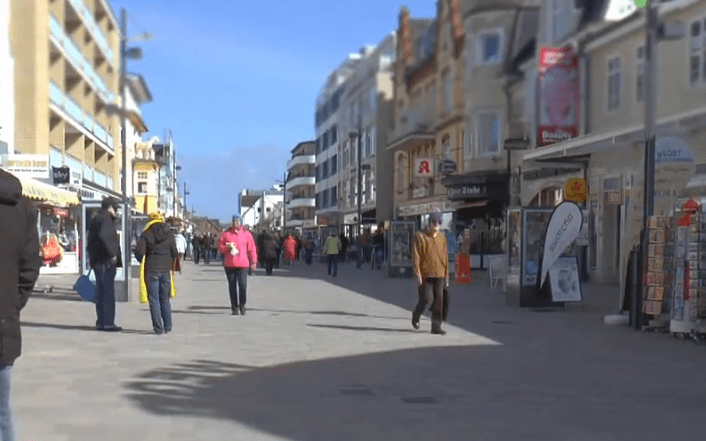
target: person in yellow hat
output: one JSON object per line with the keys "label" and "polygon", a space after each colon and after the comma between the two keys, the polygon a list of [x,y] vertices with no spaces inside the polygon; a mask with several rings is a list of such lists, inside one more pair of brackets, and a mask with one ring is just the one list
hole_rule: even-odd
{"label": "person in yellow hat", "polygon": [[169,225],[165,223],[162,214],[158,212],[154,212],[149,215],[149,221],[145,227],[135,247],[135,257],[141,262],[140,281],[141,303],[149,303],[153,327],[155,334],[170,333],[172,330],[172,323],[170,298],[175,296],[175,287],[173,279],[173,274],[175,262],[178,257],[178,251],[174,235]]}

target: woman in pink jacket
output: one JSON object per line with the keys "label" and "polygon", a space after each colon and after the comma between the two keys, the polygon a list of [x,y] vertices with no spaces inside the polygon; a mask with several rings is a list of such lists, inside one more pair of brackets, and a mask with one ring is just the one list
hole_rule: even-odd
{"label": "woman in pink jacket", "polygon": [[296,253],[296,241],[291,233],[285,240],[283,245],[285,257],[285,259],[288,263],[288,267],[291,269],[292,263],[295,259]]}
{"label": "woman in pink jacket", "polygon": [[236,217],[233,221],[232,226],[226,231],[222,233],[218,241],[218,250],[224,257],[224,265],[229,287],[232,315],[245,315],[245,306],[247,298],[247,282],[248,274],[256,268],[257,262],[257,254],[255,244],[251,233],[243,228],[240,219]]}

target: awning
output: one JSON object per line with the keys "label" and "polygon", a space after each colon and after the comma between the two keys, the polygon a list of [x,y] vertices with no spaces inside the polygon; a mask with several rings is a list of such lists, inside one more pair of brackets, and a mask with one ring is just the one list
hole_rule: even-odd
{"label": "awning", "polygon": [[472,201],[474,202],[463,203],[457,206],[457,209],[472,208],[481,207],[485,207],[490,201],[490,199],[482,199],[484,200]]}
{"label": "awning", "polygon": [[23,191],[23,195],[31,199],[42,201],[54,206],[63,207],[80,204],[79,199],[77,194],[34,179],[17,176],[21,183]]}

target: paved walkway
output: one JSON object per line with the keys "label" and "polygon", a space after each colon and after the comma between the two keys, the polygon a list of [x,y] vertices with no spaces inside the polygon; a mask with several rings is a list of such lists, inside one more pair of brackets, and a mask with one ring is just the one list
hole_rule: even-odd
{"label": "paved walkway", "polygon": [[118,305],[118,322],[127,331],[117,334],[94,332],[94,306],[60,291],[34,296],[23,314],[24,354],[16,363],[13,397],[22,440],[132,440],[288,440],[292,441],[371,440],[389,441],[421,438],[439,440],[661,440],[699,437],[704,432],[706,347],[674,341],[670,336],[640,333],[628,328],[603,326],[601,313],[576,307],[554,312],[536,312],[507,307],[501,294],[487,290],[484,280],[452,291],[449,334],[444,337],[429,335],[430,321],[424,317],[421,331],[411,329],[409,312],[414,303],[410,280],[388,279],[380,273],[343,266],[337,279],[326,277],[324,265],[299,265],[293,270],[278,270],[269,278],[260,271],[251,279],[247,316],[230,317],[223,269],[214,264],[209,267],[186,262],[184,275],[178,275],[179,290],[174,303],[174,333],[160,336],[151,334],[148,309],[135,301]]}

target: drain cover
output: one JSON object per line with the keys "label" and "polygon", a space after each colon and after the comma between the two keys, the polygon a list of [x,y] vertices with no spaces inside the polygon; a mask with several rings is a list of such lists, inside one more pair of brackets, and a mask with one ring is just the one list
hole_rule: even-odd
{"label": "drain cover", "polygon": [[436,398],[432,397],[403,397],[401,400],[406,403],[415,404],[432,404],[437,402]]}

